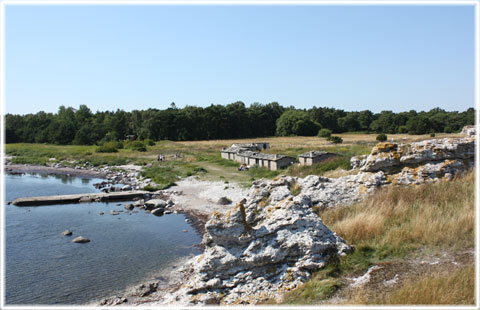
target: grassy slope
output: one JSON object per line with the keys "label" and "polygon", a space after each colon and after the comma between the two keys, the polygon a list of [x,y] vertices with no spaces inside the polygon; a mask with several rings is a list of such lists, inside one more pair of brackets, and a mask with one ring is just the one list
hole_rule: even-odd
{"label": "grassy slope", "polygon": [[340,288],[345,277],[361,274],[374,264],[397,265],[404,262],[408,269],[403,271],[405,274],[412,273],[415,277],[396,286],[392,290],[374,289],[370,292],[360,289],[350,291],[344,298],[344,303],[351,304],[474,304],[474,268],[473,261],[468,261],[463,267],[454,268],[449,265],[449,271],[437,270],[421,272],[413,269],[422,267],[412,262],[423,255],[436,256],[454,255],[463,251],[469,252],[474,247],[475,207],[474,173],[469,174],[449,182],[419,186],[414,188],[404,187],[393,187],[381,190],[367,201],[353,206],[323,211],[319,214],[326,225],[356,247],[356,252],[332,263],[324,270],[319,271],[309,282],[287,295],[284,302],[292,304],[320,303],[335,293]]}

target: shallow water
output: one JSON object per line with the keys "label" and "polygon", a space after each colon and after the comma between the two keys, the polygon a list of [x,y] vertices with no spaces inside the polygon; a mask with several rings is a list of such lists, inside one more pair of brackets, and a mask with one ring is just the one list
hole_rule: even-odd
{"label": "shallow water", "polygon": [[[136,213],[123,212],[116,216],[110,215],[110,210],[126,210],[115,203],[89,203],[33,207],[18,207],[11,205],[5,205],[5,238],[6,304],[83,304],[122,292],[128,287],[142,281],[154,271],[159,270],[183,257],[200,252],[196,246],[202,239],[180,214],[171,214],[157,217],[140,210]],[[6,191],[6,200],[11,201],[19,197],[98,192],[92,185],[102,180],[93,179],[31,175],[21,176],[5,175]],[[71,240],[80,235],[89,238],[92,242],[85,244],[72,243]],[[73,236],[63,236],[62,232],[67,229],[73,231]],[[100,210],[106,214],[100,215]]]}

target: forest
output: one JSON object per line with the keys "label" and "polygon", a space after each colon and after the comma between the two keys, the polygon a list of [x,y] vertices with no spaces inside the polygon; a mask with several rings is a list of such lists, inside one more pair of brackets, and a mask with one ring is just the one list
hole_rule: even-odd
{"label": "forest", "polygon": [[451,133],[460,131],[463,126],[474,124],[475,110],[470,108],[463,112],[451,111],[435,108],[427,112],[417,112],[413,110],[396,113],[389,111],[374,113],[368,110],[350,112],[339,109],[324,107],[313,107],[309,109],[297,109],[293,107],[284,107],[276,102],[265,104],[253,103],[248,107],[241,101],[225,105],[212,105],[205,107],[188,106],[178,109],[174,102],[166,109],[135,110],[128,112],[118,109],[114,111],[98,111],[94,113],[85,105],[80,105],[78,109],[70,107],[60,106],[57,113],[49,113],[41,112],[23,115],[9,114],[5,115],[5,127],[6,143],[40,143],[85,145],[102,144],[107,141],[125,140],[128,136],[138,139],[165,140],[179,141],[244,138],[278,136],[316,136],[320,129],[328,129],[334,133],[356,132],[392,134],[396,133],[413,134],[439,133]]}

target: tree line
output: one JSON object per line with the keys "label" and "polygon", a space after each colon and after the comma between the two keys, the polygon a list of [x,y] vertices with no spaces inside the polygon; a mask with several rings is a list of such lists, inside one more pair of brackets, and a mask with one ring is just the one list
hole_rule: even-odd
{"label": "tree line", "polygon": [[140,139],[183,141],[194,140],[227,139],[296,135],[313,136],[321,129],[328,129],[334,133],[354,132],[423,134],[436,132],[457,133],[463,126],[474,124],[475,111],[472,107],[463,112],[448,112],[439,108],[424,112],[411,111],[396,113],[389,111],[374,113],[368,110],[349,112],[340,109],[321,107],[313,107],[309,109],[297,109],[293,107],[284,107],[276,102],[265,104],[254,103],[247,107],[242,101],[225,105],[212,105],[205,107],[188,106],[184,108],[177,108],[173,102],[169,108],[162,110],[158,109],[136,110],[128,112],[119,109],[115,111],[98,111],[94,113],[84,104],[77,109],[61,106],[56,114],[41,112],[23,115],[7,114],[4,119],[5,127],[6,143],[25,142],[30,143],[74,144],[81,145],[102,144],[107,141],[123,140],[130,136]]}

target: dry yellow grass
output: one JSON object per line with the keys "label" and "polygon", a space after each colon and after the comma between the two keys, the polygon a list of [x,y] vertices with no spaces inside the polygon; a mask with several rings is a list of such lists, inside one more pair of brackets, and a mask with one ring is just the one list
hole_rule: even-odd
{"label": "dry yellow grass", "polygon": [[461,248],[474,246],[474,220],[475,216],[474,187],[474,173],[470,172],[465,176],[449,182],[419,186],[414,188],[404,187],[392,187],[379,191],[369,201],[349,207],[323,211],[320,215],[326,225],[349,242],[355,244],[367,243],[379,247],[386,247],[399,248],[414,245],[450,247]]}
{"label": "dry yellow grass", "polygon": [[475,304],[475,269],[473,265],[463,269],[430,275],[427,275],[422,278],[410,283],[406,283],[400,288],[382,297],[377,302],[383,304],[415,304],[419,305],[426,304],[438,304],[449,305],[453,304],[460,305],[460,304],[471,305]]}
{"label": "dry yellow grass", "polygon": [[[296,147],[312,148],[330,146],[332,145],[323,138],[299,136],[297,137],[273,137],[257,138],[239,139],[217,140],[193,141],[179,142],[175,142],[176,144],[180,144],[191,147],[216,147],[229,146],[233,143],[267,142],[269,142],[273,150],[277,149],[281,150]],[[340,136],[343,140],[342,145],[361,144],[377,144],[376,138],[377,134],[334,134]],[[431,139],[429,135],[388,134],[387,136],[389,142],[392,138],[396,142],[402,142],[409,143],[422,140]],[[461,135],[456,134],[444,134],[440,133],[434,138],[457,137]]]}
{"label": "dry yellow grass", "polygon": [[475,305],[475,265],[470,265],[465,268],[459,268],[452,270],[437,272],[424,275],[414,280],[406,280],[396,289],[386,292],[380,292],[377,296],[372,298],[372,293],[362,289],[358,290],[345,304],[362,304],[405,305]]}

